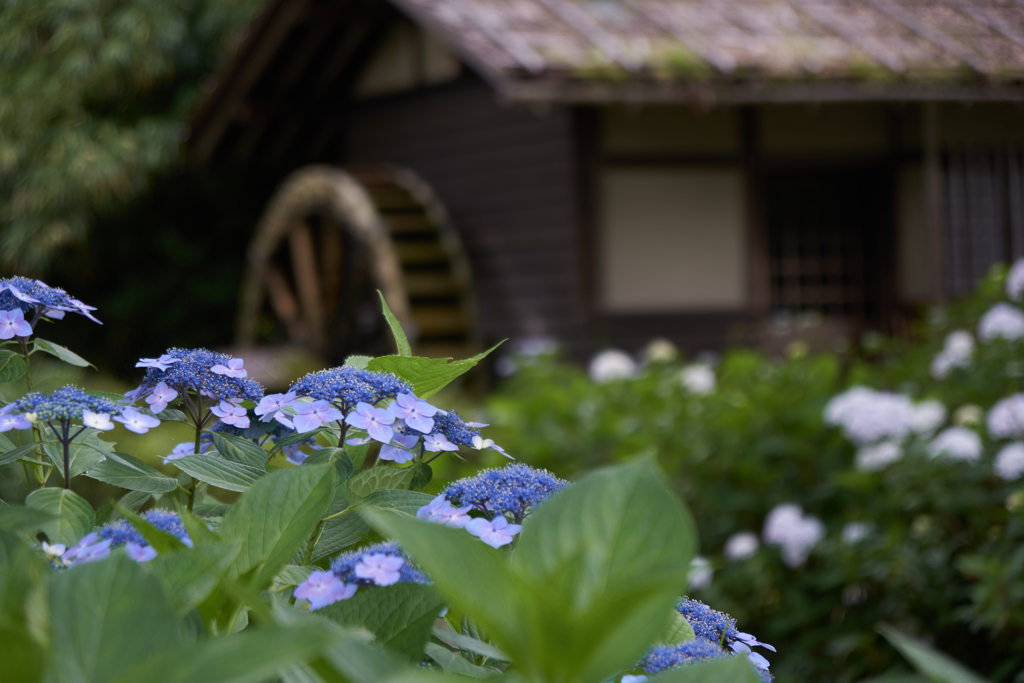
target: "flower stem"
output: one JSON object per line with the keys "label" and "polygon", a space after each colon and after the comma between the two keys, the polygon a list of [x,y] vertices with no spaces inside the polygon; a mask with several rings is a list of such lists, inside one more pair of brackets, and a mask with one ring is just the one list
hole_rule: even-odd
{"label": "flower stem", "polygon": [[[194,417],[195,431],[194,454],[199,454],[201,446],[202,424],[202,395],[197,393]],[[196,486],[196,482],[195,478],[191,478],[191,482],[188,491],[188,495],[187,510],[191,513],[193,510]]]}
{"label": "flower stem", "polygon": [[318,540],[323,528],[326,518],[322,518],[318,523],[309,539],[302,563],[303,567],[309,564],[315,544]]}
{"label": "flower stem", "polygon": [[70,462],[69,447],[71,439],[69,437],[69,423],[65,420],[62,424],[64,473],[64,488],[70,491]]}
{"label": "flower stem", "polygon": [[[23,337],[18,337],[17,339],[21,348],[23,358],[26,365],[26,371],[25,375],[27,388],[27,392],[32,392],[33,388],[31,370],[31,361],[27,346],[27,338]],[[37,424],[33,423],[32,428],[33,440],[38,443],[42,441],[40,429]],[[42,478],[40,470],[36,469],[34,471],[36,479],[39,483],[40,487],[46,487],[46,480]],[[42,454],[37,447],[35,454],[42,460]],[[28,471],[26,465],[26,476],[28,476]],[[29,481],[30,491],[32,487]]]}

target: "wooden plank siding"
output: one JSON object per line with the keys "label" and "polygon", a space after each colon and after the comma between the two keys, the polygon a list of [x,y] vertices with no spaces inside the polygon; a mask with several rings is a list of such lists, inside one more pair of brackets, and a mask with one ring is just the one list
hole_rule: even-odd
{"label": "wooden plank siding", "polygon": [[486,342],[507,337],[546,336],[564,340],[579,340],[586,317],[580,292],[583,282],[578,244],[578,215],[572,110],[557,106],[538,114],[524,107],[506,107],[497,103],[494,92],[481,81],[467,79],[457,84],[354,105],[349,117],[346,163],[395,163],[416,171],[431,184],[448,209],[470,257],[479,302],[481,331]]}

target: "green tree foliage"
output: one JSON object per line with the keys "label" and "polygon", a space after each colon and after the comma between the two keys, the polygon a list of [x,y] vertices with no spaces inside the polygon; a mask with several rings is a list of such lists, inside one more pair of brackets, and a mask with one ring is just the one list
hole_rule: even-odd
{"label": "green tree foliage", "polygon": [[10,0],[0,5],[0,243],[3,268],[40,272],[55,249],[84,237],[93,217],[118,206],[144,189],[151,173],[171,166],[179,157],[180,145],[187,131],[187,115],[202,96],[201,79],[218,65],[230,37],[248,22],[262,3],[256,0]]}

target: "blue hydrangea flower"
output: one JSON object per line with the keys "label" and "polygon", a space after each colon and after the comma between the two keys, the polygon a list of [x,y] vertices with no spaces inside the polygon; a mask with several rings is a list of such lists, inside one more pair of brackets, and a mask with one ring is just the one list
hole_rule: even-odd
{"label": "blue hydrangea flower", "polygon": [[443,411],[434,416],[434,428],[430,435],[443,435],[450,444],[468,446],[473,445],[474,439],[480,437],[479,431],[464,421],[456,411]]}
{"label": "blue hydrangea flower", "polygon": [[412,394],[411,388],[391,373],[367,370],[350,366],[343,366],[322,370],[307,374],[292,384],[288,391],[300,396],[308,396],[315,399],[328,401],[341,407],[346,414],[350,408],[361,402],[372,405],[386,398],[393,397],[400,393]]}
{"label": "blue hydrangea flower", "polygon": [[264,389],[259,383],[247,377],[236,377],[216,372],[212,369],[217,365],[228,367],[233,359],[226,354],[212,351],[203,348],[193,349],[171,348],[158,359],[142,359],[137,366],[148,368],[142,385],[129,395],[134,401],[151,392],[161,383],[182,394],[188,393],[197,394],[220,401],[247,400],[259,402],[264,394]]}
{"label": "blue hydrangea flower", "polygon": [[103,397],[92,395],[72,385],[67,385],[49,394],[38,392],[32,392],[6,406],[3,410],[5,414],[22,415],[36,415],[34,419],[47,423],[58,423],[82,420],[85,413],[113,415],[121,414],[123,407]]}
{"label": "blue hydrangea flower", "polygon": [[656,674],[668,669],[690,664],[732,656],[713,641],[700,637],[677,645],[660,645],[655,647],[649,652],[640,665],[647,674]]}
{"label": "blue hydrangea flower", "polygon": [[33,328],[40,318],[62,319],[66,312],[78,313],[97,323],[103,324],[91,314],[95,308],[69,296],[63,289],[49,286],[38,280],[17,276],[0,280],[0,310],[7,311],[20,310]]}
{"label": "blue hydrangea flower", "polygon": [[517,522],[522,521],[528,509],[536,506],[569,484],[546,470],[537,469],[518,463],[508,465],[502,468],[484,470],[477,476],[456,481],[445,490],[444,496],[458,506],[470,505],[490,516],[508,514]]}
{"label": "blue hydrangea flower", "polygon": [[[88,534],[62,555],[62,562],[67,566],[71,567],[84,563],[100,560],[108,557],[111,549],[124,546],[128,556],[138,562],[147,562],[158,555],[138,530],[127,521],[122,519],[104,526],[99,531]],[[140,515],[157,528],[178,538],[187,546],[192,547],[193,543],[177,514],[168,510],[154,509]]]}
{"label": "blue hydrangea flower", "polygon": [[[397,544],[393,542],[384,542],[339,555],[331,564],[331,570],[345,582],[363,585],[381,585],[373,579],[359,574],[367,574],[367,566],[379,567],[390,557],[392,562],[386,566],[395,568],[390,570],[398,574],[397,582],[424,584],[430,583],[425,574],[414,566]],[[372,574],[376,576],[376,569]],[[398,560],[403,561],[399,565]]]}

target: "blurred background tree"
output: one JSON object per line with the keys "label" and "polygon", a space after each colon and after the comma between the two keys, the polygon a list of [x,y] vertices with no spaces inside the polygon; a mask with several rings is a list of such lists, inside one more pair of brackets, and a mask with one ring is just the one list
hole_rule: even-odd
{"label": "blurred background tree", "polygon": [[262,3],[255,0],[10,0],[0,5],[0,248],[4,270],[28,274],[43,274],[56,250],[83,239],[94,218],[126,203],[147,187],[152,174],[175,165],[187,127],[186,116],[202,95],[205,76],[217,66],[232,39],[244,28]]}

